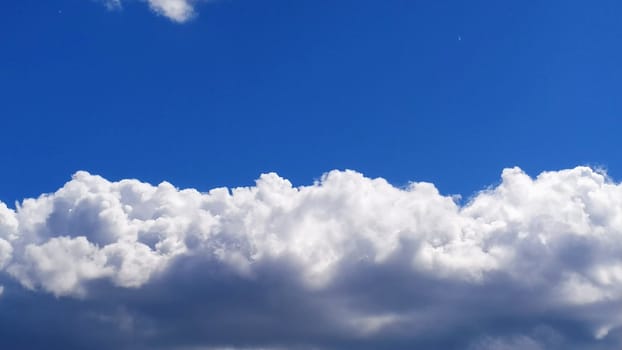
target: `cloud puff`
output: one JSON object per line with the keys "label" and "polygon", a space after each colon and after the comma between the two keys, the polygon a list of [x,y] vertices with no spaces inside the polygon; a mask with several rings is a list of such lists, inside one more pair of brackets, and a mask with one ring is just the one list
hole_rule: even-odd
{"label": "cloud puff", "polygon": [[[194,0],[141,0],[148,3],[149,7],[155,12],[168,18],[173,21],[181,23],[185,22],[190,19],[195,15],[194,5],[193,7]],[[122,0],[104,0],[104,4],[110,9],[120,9],[122,6]]]}
{"label": "cloud puff", "polygon": [[[400,189],[379,178],[373,180],[353,171],[331,171],[311,186],[296,187],[274,173],[262,175],[253,187],[213,189],[205,193],[192,189],[181,190],[166,182],[155,186],[135,180],[112,181],[80,171],[57,192],[22,201],[14,211],[0,202],[0,267],[4,274],[0,282],[6,288],[0,302],[0,328],[12,327],[12,333],[1,344],[33,349],[27,334],[58,313],[79,325],[91,324],[93,330],[77,335],[64,328],[54,333],[60,347],[91,343],[96,338],[103,348],[137,349],[272,348],[306,348],[553,349],[610,349],[622,340],[622,186],[611,181],[604,173],[584,167],[544,173],[533,179],[518,168],[504,169],[500,184],[474,195],[466,204],[457,204],[455,197],[442,195],[431,183],[415,183]],[[28,304],[37,311],[22,312],[18,306]]]}
{"label": "cloud puff", "polygon": [[148,0],[149,5],[152,10],[159,14],[163,15],[172,20],[178,22],[184,22],[192,17],[194,13],[194,9],[191,2],[188,0]]}

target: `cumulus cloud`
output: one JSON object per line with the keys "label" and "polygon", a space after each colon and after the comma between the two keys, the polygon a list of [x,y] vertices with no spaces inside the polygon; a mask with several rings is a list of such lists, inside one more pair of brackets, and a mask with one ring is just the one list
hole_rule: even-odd
{"label": "cumulus cloud", "polygon": [[[166,17],[175,22],[183,23],[192,18],[195,14],[194,6],[195,0],[141,0],[147,2],[152,11],[158,14]],[[123,0],[103,0],[106,7],[110,9],[118,9],[122,8]]]}
{"label": "cumulus cloud", "polygon": [[[59,312],[70,322],[92,325],[92,331],[77,335],[66,329],[57,330],[55,339],[70,347],[97,339],[102,348],[139,349],[273,348],[330,349],[368,348],[491,349],[612,349],[622,338],[622,185],[612,182],[605,173],[585,167],[543,173],[533,179],[518,168],[504,170],[499,184],[476,194],[463,205],[454,196],[442,195],[433,184],[418,182],[401,189],[380,178],[372,179],[353,171],[330,171],[313,185],[297,187],[274,173],[262,175],[252,187],[213,189],[207,192],[177,188],[166,182],[155,186],[135,180],[112,181],[80,171],[57,192],[22,201],[14,210],[0,202],[0,283],[6,287],[0,302],[0,328],[14,328],[0,344],[36,349],[26,335]],[[22,312],[18,306],[28,304],[37,311]]]}
{"label": "cumulus cloud", "polygon": [[192,17],[194,13],[194,9],[192,3],[188,0],[148,0],[149,6],[153,10],[157,13],[165,16],[174,21],[179,22],[184,22]]}

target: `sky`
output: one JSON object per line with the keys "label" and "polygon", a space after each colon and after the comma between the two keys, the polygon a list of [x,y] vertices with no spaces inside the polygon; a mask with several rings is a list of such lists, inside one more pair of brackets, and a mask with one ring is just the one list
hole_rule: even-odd
{"label": "sky", "polygon": [[318,349],[618,349],[622,341],[622,172],[620,127],[622,78],[622,5],[617,1],[557,1],[281,0],[19,0],[0,3],[0,271],[0,347],[15,349]]}

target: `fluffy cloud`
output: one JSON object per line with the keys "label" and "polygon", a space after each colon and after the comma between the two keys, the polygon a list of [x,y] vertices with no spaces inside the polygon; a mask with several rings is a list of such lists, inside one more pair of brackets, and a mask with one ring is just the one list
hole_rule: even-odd
{"label": "fluffy cloud", "polygon": [[159,14],[163,15],[174,21],[179,22],[184,22],[191,18],[194,13],[194,8],[189,0],[147,0],[152,10]]}
{"label": "fluffy cloud", "polygon": [[[263,174],[253,187],[213,189],[206,193],[191,189],[180,190],[165,182],[155,186],[135,180],[112,181],[80,171],[57,192],[22,201],[15,211],[0,202],[0,284],[5,286],[0,303],[0,327],[14,330],[0,344],[36,350],[27,334],[58,313],[77,324],[91,324],[93,331],[77,335],[66,329],[58,329],[55,340],[64,339],[58,347],[76,346],[97,339],[102,348],[138,349],[271,348],[305,348],[556,349],[612,349],[622,338],[622,188],[603,173],[584,166],[530,177],[518,168],[504,170],[500,184],[477,194],[464,204],[457,203],[455,197],[442,195],[431,183],[415,183],[400,189],[379,178],[373,180],[353,171],[331,171],[311,186],[296,187],[276,174]],[[36,311],[23,312],[18,306],[27,303]]]}
{"label": "fluffy cloud", "polygon": [[[195,0],[141,0],[148,3],[149,7],[155,12],[168,18],[173,21],[181,23],[186,21],[193,17],[195,13],[193,4]],[[118,9],[122,7],[122,0],[104,0],[104,4],[110,9]]]}

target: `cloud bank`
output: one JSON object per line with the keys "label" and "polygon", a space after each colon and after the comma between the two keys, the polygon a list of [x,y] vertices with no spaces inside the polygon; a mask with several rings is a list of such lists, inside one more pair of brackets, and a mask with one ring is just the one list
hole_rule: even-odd
{"label": "cloud bank", "polygon": [[92,348],[97,349],[374,349],[616,349],[622,341],[622,185],[614,183],[604,173],[583,166],[571,169],[544,173],[533,179],[518,168],[504,170],[499,184],[477,194],[464,204],[457,203],[455,197],[440,194],[433,184],[420,182],[399,189],[381,178],[371,179],[353,171],[330,171],[313,185],[297,187],[274,173],[262,175],[253,187],[213,189],[207,192],[177,188],[165,182],[155,186],[135,180],[112,181],[81,171],[56,192],[20,202],[15,210],[0,204],[0,347],[16,349]]}
{"label": "cloud bank", "polygon": [[[195,14],[194,6],[195,0],[140,0],[146,2],[147,2],[151,10],[158,14],[166,17],[175,22],[182,23],[187,21],[192,18]],[[110,9],[121,9],[124,0],[103,0],[105,5]]]}

